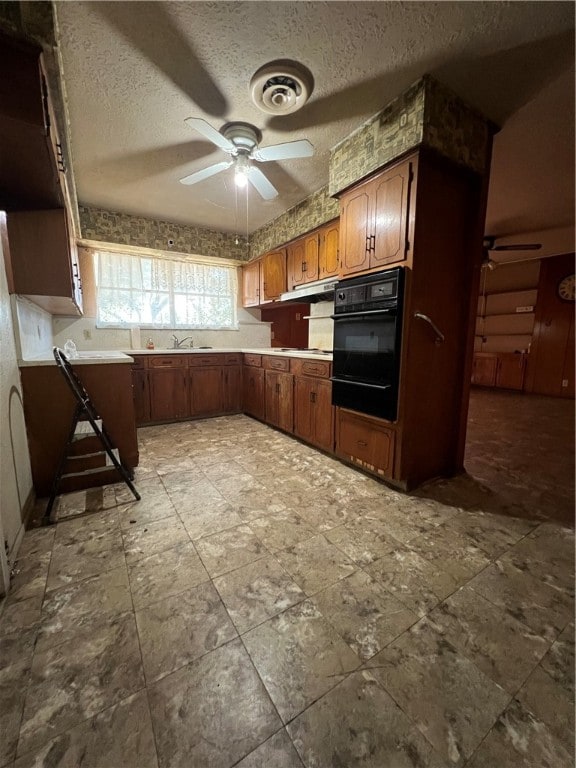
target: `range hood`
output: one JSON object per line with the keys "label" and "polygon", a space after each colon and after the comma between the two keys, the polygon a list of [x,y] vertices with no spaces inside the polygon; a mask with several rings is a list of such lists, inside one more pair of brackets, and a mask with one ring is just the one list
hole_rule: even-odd
{"label": "range hood", "polygon": [[287,301],[302,302],[308,303],[309,302],[328,301],[334,299],[334,290],[338,281],[334,278],[327,279],[305,284],[285,293],[281,294],[279,298],[283,302]]}

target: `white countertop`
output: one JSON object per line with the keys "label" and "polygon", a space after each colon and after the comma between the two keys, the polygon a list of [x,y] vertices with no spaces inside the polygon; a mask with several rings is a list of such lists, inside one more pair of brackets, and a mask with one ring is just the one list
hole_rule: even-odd
{"label": "white countertop", "polygon": [[[332,361],[332,353],[323,353],[294,349],[268,348],[209,348],[205,349],[196,348],[163,349],[158,348],[151,350],[147,349],[95,351],[78,351],[78,358],[71,360],[73,365],[86,365],[120,363],[133,363],[133,355],[191,354],[230,353],[247,353],[263,355],[272,355],[310,359],[324,359],[328,361]],[[18,363],[19,367],[26,367],[55,365],[54,355],[50,352],[25,359],[20,359]]]}

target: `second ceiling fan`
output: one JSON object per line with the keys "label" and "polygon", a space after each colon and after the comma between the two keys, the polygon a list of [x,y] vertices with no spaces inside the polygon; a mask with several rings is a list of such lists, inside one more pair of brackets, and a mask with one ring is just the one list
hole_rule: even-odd
{"label": "second ceiling fan", "polygon": [[253,125],[242,122],[230,122],[220,132],[202,118],[189,118],[184,121],[191,127],[229,155],[231,159],[216,163],[179,180],[182,184],[191,185],[204,180],[233,166],[235,171],[235,181],[238,186],[245,186],[248,181],[264,200],[273,200],[279,193],[266,176],[254,163],[309,157],[314,154],[313,145],[305,139],[273,145],[260,149],[261,132]]}

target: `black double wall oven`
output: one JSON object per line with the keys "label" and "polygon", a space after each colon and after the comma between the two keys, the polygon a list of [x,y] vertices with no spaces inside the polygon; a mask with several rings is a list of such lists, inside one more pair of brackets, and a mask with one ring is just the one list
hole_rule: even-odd
{"label": "black double wall oven", "polygon": [[400,267],[341,281],[335,286],[332,404],[393,421],[397,419],[400,364],[404,286],[404,269]]}

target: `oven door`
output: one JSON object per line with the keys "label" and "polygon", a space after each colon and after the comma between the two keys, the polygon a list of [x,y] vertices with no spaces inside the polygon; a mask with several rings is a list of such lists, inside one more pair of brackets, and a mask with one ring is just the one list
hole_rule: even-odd
{"label": "oven door", "polygon": [[333,404],[381,417],[390,420],[395,420],[397,415],[398,383],[400,363],[400,319],[397,308],[352,312],[334,316],[333,380]]}

